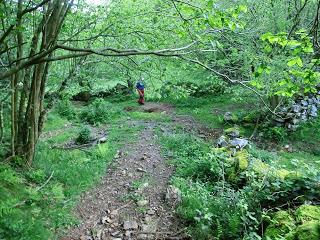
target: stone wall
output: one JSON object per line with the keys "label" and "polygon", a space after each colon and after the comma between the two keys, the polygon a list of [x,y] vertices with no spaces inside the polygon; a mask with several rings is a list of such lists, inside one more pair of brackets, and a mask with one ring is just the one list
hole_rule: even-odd
{"label": "stone wall", "polygon": [[286,106],[280,108],[278,114],[280,117],[275,118],[275,122],[277,126],[282,126],[294,131],[298,128],[300,124],[309,120],[316,118],[320,113],[320,89],[316,94],[309,94],[308,96],[300,97]]}

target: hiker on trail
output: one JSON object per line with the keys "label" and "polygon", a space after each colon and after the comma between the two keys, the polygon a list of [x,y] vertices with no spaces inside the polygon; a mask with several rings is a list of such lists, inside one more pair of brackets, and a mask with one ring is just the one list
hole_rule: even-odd
{"label": "hiker on trail", "polygon": [[138,103],[142,105],[144,104],[144,85],[142,81],[144,79],[140,80],[139,80],[136,85],[137,90],[139,94],[139,98]]}

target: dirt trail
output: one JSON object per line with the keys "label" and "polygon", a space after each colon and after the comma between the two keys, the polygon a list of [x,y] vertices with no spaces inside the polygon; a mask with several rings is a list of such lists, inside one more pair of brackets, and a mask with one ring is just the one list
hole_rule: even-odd
{"label": "dirt trail", "polygon": [[[139,137],[132,143],[127,144],[123,149],[119,151],[101,182],[98,186],[83,195],[75,211],[81,222],[80,225],[70,230],[61,240],[73,240],[77,239],[86,240],[92,240],[161,239],[188,239],[180,221],[174,214],[174,203],[179,200],[179,195],[174,188],[168,187],[170,178],[174,171],[173,166],[166,164],[160,153],[160,148],[155,142],[155,136],[154,131],[156,123],[149,121],[139,121],[132,124],[139,124],[142,130]],[[149,105],[155,108],[156,105]]]}

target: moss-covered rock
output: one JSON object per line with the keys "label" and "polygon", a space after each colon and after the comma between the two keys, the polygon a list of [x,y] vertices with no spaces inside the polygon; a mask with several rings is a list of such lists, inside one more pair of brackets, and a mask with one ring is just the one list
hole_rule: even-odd
{"label": "moss-covered rock", "polygon": [[319,221],[309,221],[311,222],[307,222],[297,227],[297,229],[295,235],[297,240],[319,240],[320,238],[320,225]]}
{"label": "moss-covered rock", "polygon": [[274,240],[288,236],[294,231],[296,227],[294,218],[289,214],[289,212],[282,210],[281,210],[277,212],[272,216],[272,221],[266,229],[264,234],[264,238],[266,239],[270,239]]}
{"label": "moss-covered rock", "polygon": [[306,205],[302,205],[296,210],[295,215],[298,222],[303,223],[311,221],[318,221],[320,224],[320,206]]}
{"label": "moss-covered rock", "polygon": [[270,173],[270,166],[259,159],[253,159],[252,164],[252,166],[253,172],[254,170],[257,174],[265,176],[266,174]]}
{"label": "moss-covered rock", "polygon": [[285,179],[291,172],[285,169],[279,169],[274,171],[274,176],[282,180],[286,180]]}
{"label": "moss-covered rock", "polygon": [[242,150],[237,152],[236,153],[234,158],[237,160],[238,167],[240,171],[243,171],[247,169],[249,164],[249,154],[246,150]]}
{"label": "moss-covered rock", "polygon": [[224,130],[225,134],[233,138],[241,136],[240,135],[240,131],[238,127],[231,127],[233,128],[229,128]]}
{"label": "moss-covered rock", "polygon": [[230,112],[226,112],[224,115],[224,122],[229,123],[237,123],[239,120],[238,116],[235,114]]}
{"label": "moss-covered rock", "polygon": [[302,175],[300,172],[294,171],[290,171],[289,174],[286,175],[284,180],[287,181],[293,181],[297,179],[299,179],[303,176]]}

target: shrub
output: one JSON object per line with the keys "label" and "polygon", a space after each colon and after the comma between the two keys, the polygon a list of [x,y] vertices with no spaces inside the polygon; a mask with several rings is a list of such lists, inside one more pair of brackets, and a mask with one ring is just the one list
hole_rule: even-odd
{"label": "shrub", "polygon": [[52,236],[46,228],[44,222],[39,219],[39,209],[36,203],[37,199],[39,199],[40,194],[33,189],[32,187],[24,185],[25,180],[23,176],[14,171],[10,166],[0,163],[0,235],[0,239],[10,239],[14,240],[23,239],[32,239],[37,240],[46,239],[50,239]]}
{"label": "shrub", "polygon": [[163,98],[173,97],[174,99],[185,98],[188,96],[199,97],[207,96],[220,95],[224,93],[226,89],[226,84],[221,81],[212,81],[210,82],[205,83],[185,82],[181,82],[175,83],[169,82],[165,83],[160,89],[157,90],[162,99]]}
{"label": "shrub", "polygon": [[[177,133],[163,137],[162,142],[166,150],[172,151],[176,170],[175,177],[173,181],[174,185],[180,189],[182,194],[182,201],[178,209],[179,215],[189,223],[190,232],[194,239],[248,239],[263,239],[260,235],[261,230],[265,231],[266,226],[262,225],[263,209],[276,209],[284,206],[288,203],[301,204],[305,201],[313,202],[320,198],[320,194],[317,188],[319,173],[316,169],[305,170],[301,173],[276,168],[272,166],[272,155],[267,155],[265,151],[254,150],[249,152],[242,150],[232,157],[229,150],[224,148],[212,149],[203,140],[196,138],[191,135]],[[242,160],[246,164],[241,164]],[[261,157],[265,162],[261,161]]]}
{"label": "shrub", "polygon": [[264,135],[266,138],[276,140],[278,142],[282,142],[287,138],[288,134],[287,130],[285,128],[281,127],[269,127],[271,128],[266,128],[265,132],[264,130]]}
{"label": "shrub", "polygon": [[119,108],[114,107],[111,103],[107,102],[102,99],[96,99],[83,110],[80,115],[82,121],[84,121],[90,124],[92,124],[105,123],[116,117],[121,115],[121,109]]}
{"label": "shrub", "polygon": [[79,144],[84,144],[89,143],[92,139],[92,133],[91,129],[87,126],[82,126],[79,131],[78,136],[76,139],[76,143]]}
{"label": "shrub", "polygon": [[59,101],[56,107],[57,110],[60,116],[65,117],[65,118],[70,119],[74,118],[75,114],[75,111],[71,103],[68,99],[62,99],[64,100]]}

